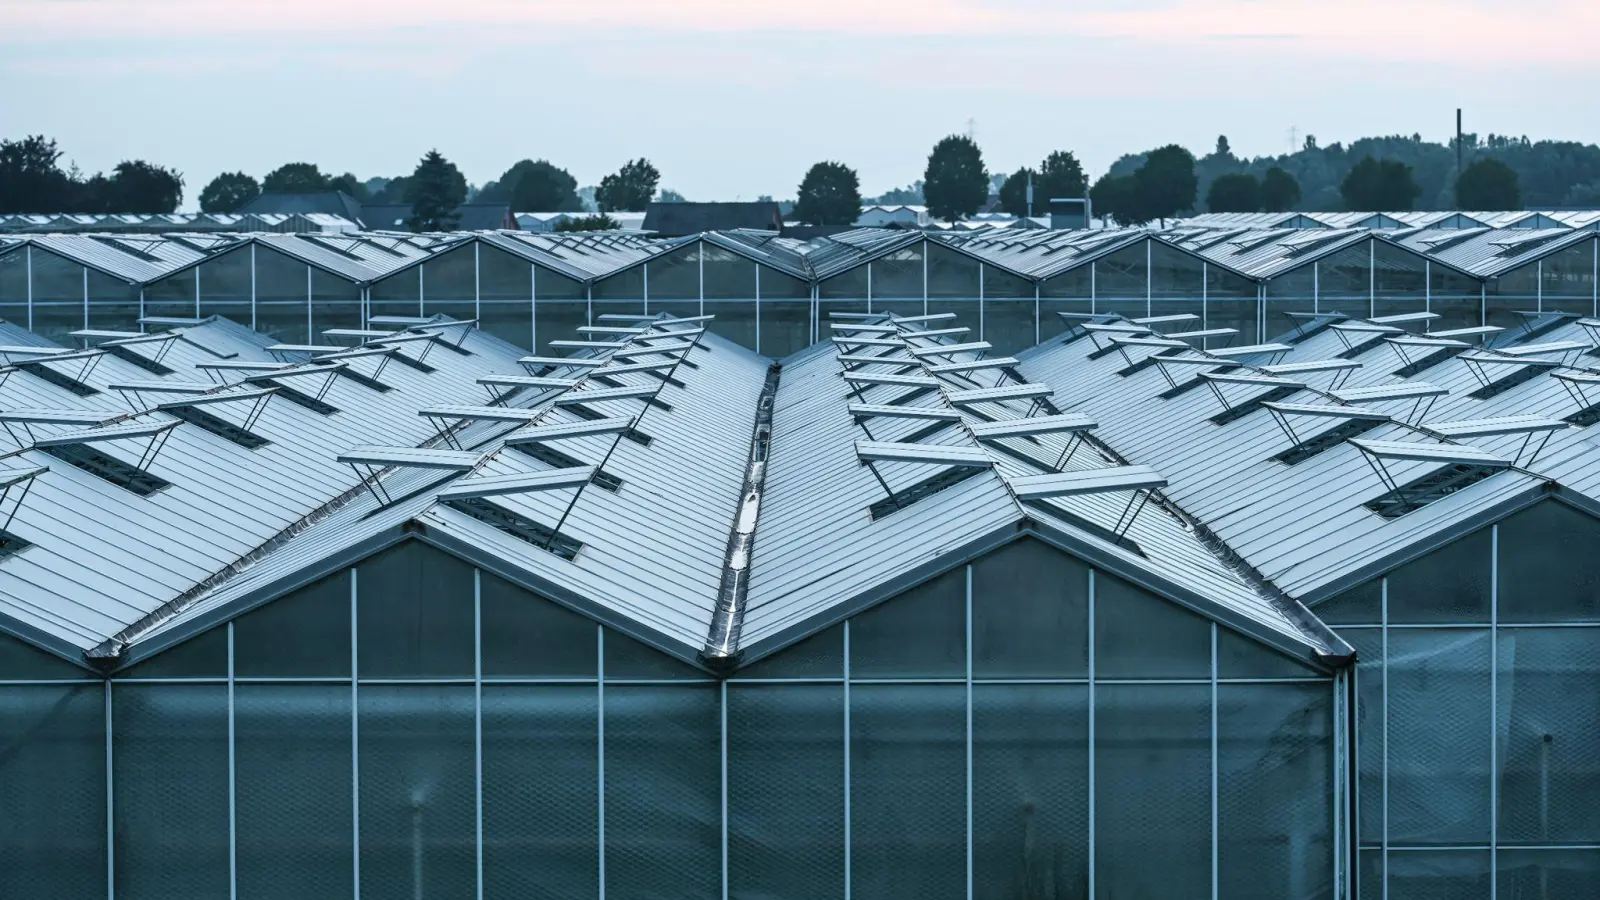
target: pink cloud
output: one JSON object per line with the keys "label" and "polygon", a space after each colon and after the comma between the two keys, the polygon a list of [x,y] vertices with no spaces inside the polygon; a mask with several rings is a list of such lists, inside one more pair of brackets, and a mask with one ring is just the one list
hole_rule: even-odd
{"label": "pink cloud", "polygon": [[[503,44],[560,41],[578,32],[639,30],[711,34],[756,31],[805,31],[894,38],[920,35],[1115,38],[1184,46],[1247,38],[1293,38],[1294,53],[1446,62],[1476,55],[1499,63],[1544,61],[1576,67],[1589,66],[1588,36],[1600,28],[1600,5],[1588,0],[1476,0],[1178,0],[1123,4],[1112,0],[876,0],[804,0],[792,3],[752,3],[747,0],[463,0],[441,3],[431,0],[85,0],[0,0],[9,23],[0,43],[68,42],[90,38],[163,39],[226,35],[312,34],[344,41],[379,40],[395,30],[421,28],[471,31],[473,38]],[[1274,53],[1272,39],[1251,44],[1251,53]]]}

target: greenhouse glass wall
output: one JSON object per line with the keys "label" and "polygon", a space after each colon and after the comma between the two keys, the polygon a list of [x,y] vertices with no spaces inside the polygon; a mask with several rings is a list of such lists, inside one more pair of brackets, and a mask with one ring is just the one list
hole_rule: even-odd
{"label": "greenhouse glass wall", "polygon": [[1333,897],[1336,686],[1333,679],[1034,540],[1010,544],[721,680],[426,545],[411,540],[126,669],[101,686],[17,645],[7,655],[5,718],[21,752],[6,763],[8,892],[99,896],[109,871],[118,897],[474,897],[831,896],[1020,897],[1130,896],[1180,896],[1215,882],[1226,897]]}
{"label": "greenhouse glass wall", "polygon": [[1000,353],[1014,353],[1063,332],[1059,311],[1142,317],[1193,314],[1206,346],[1272,341],[1295,329],[1290,312],[1380,316],[1436,312],[1430,330],[1519,325],[1524,311],[1600,315],[1600,243],[1595,232],[1480,228],[1391,231],[1295,229],[1252,231],[1176,228],[1164,232],[1120,231],[929,234],[866,229],[808,243],[735,231],[661,242],[638,237],[531,235],[508,232],[432,236],[292,235],[128,237],[44,235],[0,243],[0,314],[56,341],[79,329],[137,330],[139,318],[224,316],[291,344],[318,343],[324,330],[364,328],[371,316],[477,318],[487,332],[539,353],[602,315],[659,312],[716,316],[715,331],[766,356],[782,358],[825,336],[833,312],[957,313],[974,340],[988,341]]}
{"label": "greenhouse glass wall", "polygon": [[[714,260],[688,242],[636,265],[641,296],[574,300],[615,312],[604,342],[569,329],[568,358],[523,365],[526,348],[443,312],[334,355],[220,318],[165,317],[139,338],[80,334],[95,347],[55,364],[38,335],[0,323],[0,346],[26,357],[0,385],[5,466],[0,525],[0,895],[91,897],[821,897],[1589,900],[1600,871],[1598,654],[1600,626],[1598,398],[1585,393],[1595,325],[1554,310],[1403,376],[1391,362],[1436,319],[1353,339],[1319,327],[1241,355],[1170,346],[1205,309],[1141,326],[1126,313],[1108,324],[1155,340],[1111,352],[1082,322],[1000,364],[936,304],[964,298],[912,298],[895,312],[842,309],[824,339],[776,361],[715,329],[713,297],[647,310],[645,287],[726,263],[739,293],[748,258]],[[495,247],[446,246],[411,269],[419,304],[450,290]],[[908,241],[862,276],[909,294],[933,245]],[[225,252],[192,284],[244,284]],[[1486,357],[1520,369],[1488,390],[1472,373]],[[977,268],[982,316],[991,277]]]}

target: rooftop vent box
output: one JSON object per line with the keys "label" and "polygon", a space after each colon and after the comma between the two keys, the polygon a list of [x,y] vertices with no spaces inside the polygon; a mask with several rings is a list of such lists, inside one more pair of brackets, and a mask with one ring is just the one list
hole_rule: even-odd
{"label": "rooftop vent box", "polygon": [[1090,228],[1092,209],[1089,198],[1053,198],[1048,201],[1051,228],[1065,230],[1085,230]]}

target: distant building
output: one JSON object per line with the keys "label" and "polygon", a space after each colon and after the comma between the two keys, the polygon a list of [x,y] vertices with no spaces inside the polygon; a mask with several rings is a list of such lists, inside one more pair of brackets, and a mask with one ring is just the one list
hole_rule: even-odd
{"label": "distant building", "polygon": [[[463,204],[455,210],[457,221],[454,230],[469,231],[502,230],[518,230],[518,221],[507,204]],[[369,230],[392,231],[410,231],[409,221],[413,214],[410,204],[363,205],[362,220]]]}
{"label": "distant building", "polygon": [[[408,204],[365,204],[339,190],[309,193],[263,193],[236,212],[240,215],[298,215],[302,216],[333,215],[358,223],[367,230],[380,231],[410,230],[409,222],[413,208]],[[465,204],[457,208],[457,229],[466,231],[517,229],[519,224],[507,204]]]}
{"label": "distant building", "polygon": [[357,199],[341,191],[333,190],[313,193],[262,193],[234,212],[241,215],[291,215],[328,214],[340,216],[351,221],[362,222],[363,205]]}
{"label": "distant building", "polygon": [[643,229],[662,237],[674,237],[710,231],[744,229],[782,231],[783,224],[779,203],[767,201],[752,202],[652,202],[645,215]]}
{"label": "distant building", "polygon": [[[518,229],[534,233],[544,233],[556,231],[560,223],[573,219],[585,218],[596,214],[585,211],[574,212],[563,211],[561,212],[520,212],[514,214]],[[619,225],[619,231],[638,231],[642,230],[646,213],[638,212],[612,212],[606,214]]]}
{"label": "distant building", "polygon": [[873,205],[864,207],[856,222],[856,226],[865,228],[888,227],[908,227],[923,228],[932,224],[932,218],[926,206],[918,205]]}

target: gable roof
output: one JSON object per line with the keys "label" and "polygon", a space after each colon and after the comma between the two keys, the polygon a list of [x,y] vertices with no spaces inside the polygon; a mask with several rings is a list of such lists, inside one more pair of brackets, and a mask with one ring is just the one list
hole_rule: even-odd
{"label": "gable roof", "polygon": [[782,231],[782,219],[779,206],[776,202],[760,201],[756,202],[652,202],[647,209],[643,229],[667,237],[675,237],[709,231],[748,229]]}

